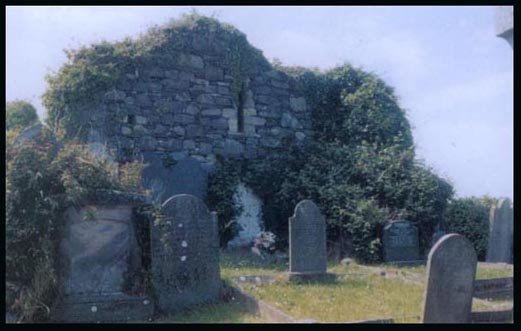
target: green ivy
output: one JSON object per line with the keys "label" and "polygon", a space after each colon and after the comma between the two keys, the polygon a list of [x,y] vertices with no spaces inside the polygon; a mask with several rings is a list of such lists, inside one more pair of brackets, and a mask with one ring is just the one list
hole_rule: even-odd
{"label": "green ivy", "polygon": [[486,253],[488,245],[489,227],[489,209],[479,198],[462,198],[452,200],[447,209],[444,224],[446,233],[457,233],[466,237],[473,245],[479,260],[484,261],[486,257]]}

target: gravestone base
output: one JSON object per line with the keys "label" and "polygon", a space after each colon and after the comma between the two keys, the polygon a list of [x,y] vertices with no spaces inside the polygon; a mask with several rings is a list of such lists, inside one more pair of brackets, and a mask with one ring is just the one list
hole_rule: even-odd
{"label": "gravestone base", "polygon": [[331,282],[337,280],[337,275],[333,273],[321,272],[288,272],[287,275],[289,281],[294,282]]}
{"label": "gravestone base", "polygon": [[134,321],[146,321],[151,318],[154,312],[154,306],[151,298],[144,295],[140,296],[132,296],[122,293],[110,293],[112,294],[94,295],[78,295],[66,297],[57,304],[52,311],[51,318],[51,322],[70,323],[114,323]]}

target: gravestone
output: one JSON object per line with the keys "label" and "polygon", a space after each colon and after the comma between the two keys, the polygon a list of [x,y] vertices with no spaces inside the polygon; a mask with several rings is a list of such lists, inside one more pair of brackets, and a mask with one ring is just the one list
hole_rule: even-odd
{"label": "gravestone", "polygon": [[233,197],[234,203],[242,207],[241,213],[235,219],[241,228],[241,229],[236,237],[228,243],[228,247],[242,247],[251,246],[253,241],[258,237],[262,230],[262,201],[247,187],[243,183],[239,183],[236,192]]}
{"label": "gravestone", "polygon": [[448,234],[441,238],[434,246],[429,253],[427,267],[427,283],[424,297],[424,301],[422,323],[469,323],[472,304],[473,291],[477,265],[477,259],[475,251],[471,243],[463,236],[456,234]]}
{"label": "gravestone", "polygon": [[92,293],[105,293],[122,292],[124,275],[127,271],[127,264],[133,255],[131,251],[137,247],[131,223],[131,206],[93,207],[86,206],[77,213],[74,208],[69,210],[68,224],[67,228],[68,234],[62,245],[62,253],[69,263],[67,282],[65,284],[65,294],[70,295]]}
{"label": "gravestone", "polygon": [[303,200],[296,205],[293,217],[289,217],[289,236],[290,264],[289,269],[290,279],[294,276],[304,275],[325,274],[327,267],[326,238],[326,233],[325,220],[318,207],[311,200]]}
{"label": "gravestone", "polygon": [[416,261],[420,259],[419,254],[419,245],[418,230],[411,222],[403,220],[396,221],[392,221],[384,226],[383,235],[383,244],[384,262],[390,262]]}
{"label": "gravestone", "polygon": [[172,195],[183,194],[189,194],[197,197],[203,201],[206,197],[208,181],[208,174],[199,161],[192,157],[187,157],[180,160],[175,166],[172,171],[171,185]]}
{"label": "gravestone", "polygon": [[[62,322],[116,322],[149,318],[154,310],[141,284],[141,258],[142,252],[135,233],[133,209],[140,200],[122,202],[117,200],[124,200],[128,197],[117,192],[112,195],[102,194],[97,198],[106,201],[84,206],[77,210],[71,207],[67,210],[66,221],[60,244],[60,254],[58,272],[60,288],[59,300],[54,308],[51,320]],[[109,202],[112,196],[114,204]]]}
{"label": "gravestone", "polygon": [[486,261],[489,262],[497,262],[512,263],[513,261],[513,216],[513,210],[509,199],[504,199],[499,204],[499,208],[493,208],[491,212],[490,223],[490,231]]}
{"label": "gravestone", "polygon": [[161,204],[167,199],[174,195],[181,194],[191,194],[203,200],[206,198],[208,179],[208,173],[199,161],[192,157],[185,157],[179,160],[173,167],[165,165],[164,161],[158,154],[150,152],[146,152],[142,154],[143,160],[146,165],[143,171],[142,182],[144,187],[151,190],[152,200],[156,203]]}
{"label": "gravestone", "polygon": [[172,188],[173,187],[172,180],[172,169],[166,167],[163,162],[162,158],[158,154],[150,152],[146,152],[142,154],[142,158],[145,165],[142,175],[142,181],[143,187],[150,190],[152,201],[157,204],[160,204],[173,195]]}
{"label": "gravestone", "polygon": [[154,224],[151,229],[152,279],[157,299],[157,306],[162,311],[176,311],[187,306],[217,300],[220,291],[219,250],[217,215],[209,212],[205,204],[197,197],[186,194],[182,194],[171,197],[163,203],[161,210],[162,214],[162,219],[158,224]]}

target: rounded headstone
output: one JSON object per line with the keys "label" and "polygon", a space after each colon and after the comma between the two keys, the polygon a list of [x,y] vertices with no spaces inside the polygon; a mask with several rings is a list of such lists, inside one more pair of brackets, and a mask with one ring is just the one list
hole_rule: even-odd
{"label": "rounded headstone", "polygon": [[289,220],[289,231],[290,235],[289,239],[290,253],[290,273],[325,273],[327,269],[326,236],[325,220],[318,207],[310,200],[303,200],[296,205],[294,214]]}
{"label": "rounded headstone", "polygon": [[179,194],[168,199],[161,205],[162,220],[154,224],[151,231],[152,263],[152,277],[159,309],[163,311],[176,311],[187,306],[217,300],[220,288],[219,249],[217,218],[215,213],[210,213],[202,200],[194,196],[186,194]]}
{"label": "rounded headstone", "polygon": [[422,323],[469,323],[472,304],[473,291],[477,265],[477,257],[474,249],[471,243],[464,237],[458,234],[448,234],[441,238],[434,246],[429,253],[427,267],[427,283],[425,292]]}

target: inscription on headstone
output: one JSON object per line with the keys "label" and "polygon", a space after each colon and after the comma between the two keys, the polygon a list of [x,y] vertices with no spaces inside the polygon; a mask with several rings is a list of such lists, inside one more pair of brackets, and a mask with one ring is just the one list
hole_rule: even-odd
{"label": "inscription on headstone", "polygon": [[499,208],[493,208],[491,212],[490,223],[490,231],[486,262],[497,262],[512,263],[513,241],[513,210],[509,199],[504,199],[499,204]]}
{"label": "inscription on headstone", "polygon": [[427,267],[427,284],[425,292],[422,323],[466,323],[470,322],[470,316],[472,305],[472,300],[477,264],[477,259],[475,251],[471,243],[463,236],[456,234],[448,234],[441,238],[434,246],[429,253]]}
{"label": "inscription on headstone", "polygon": [[210,213],[204,203],[197,197],[186,194],[182,194],[171,197],[162,204],[162,219],[158,224],[154,224],[151,231],[152,269],[153,284],[156,292],[158,308],[163,311],[174,311],[187,306],[216,300],[220,291],[219,250],[217,219],[216,213]]}
{"label": "inscription on headstone", "polygon": [[[100,205],[93,204],[82,207],[78,210],[71,208],[67,211],[67,218],[60,244],[60,257],[57,262],[60,288],[60,294],[52,308],[50,319],[55,322],[93,322],[116,322],[148,319],[153,313],[153,307],[150,303],[150,298],[145,295],[141,275],[142,253],[135,233],[133,208],[143,200],[138,196],[132,197],[125,195],[119,195],[113,192],[113,194],[102,194],[95,198],[96,203],[103,201]],[[107,205],[107,201],[113,202],[119,199],[124,200],[129,204]],[[100,200],[103,196],[107,200]]]}
{"label": "inscription on headstone", "polygon": [[124,275],[129,271],[132,255],[137,255],[132,251],[138,249],[131,221],[132,206],[91,207],[85,206],[77,212],[74,208],[69,209],[65,237],[62,241],[61,248],[62,255],[64,294],[69,295],[80,295],[123,292]]}
{"label": "inscription on headstone", "polygon": [[311,200],[303,200],[296,205],[294,214],[289,220],[290,271],[290,273],[325,273],[327,269],[326,240],[326,235],[325,220],[318,207]]}
{"label": "inscription on headstone", "polygon": [[399,220],[401,221],[393,221],[389,223],[384,227],[383,236],[383,244],[384,260],[387,262],[410,261],[419,260],[419,247],[418,230],[410,221]]}

